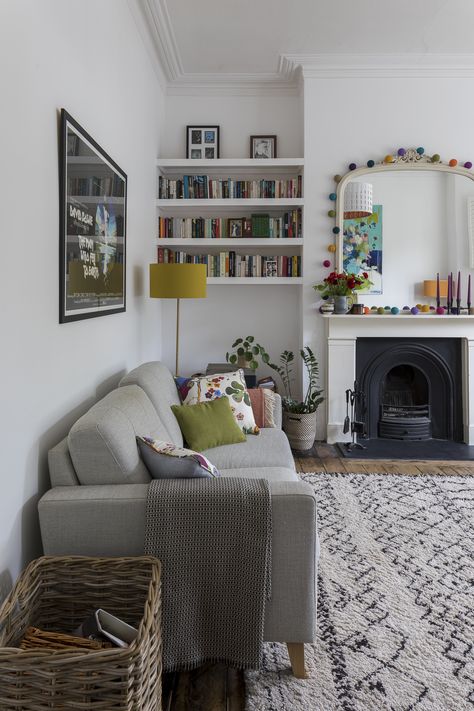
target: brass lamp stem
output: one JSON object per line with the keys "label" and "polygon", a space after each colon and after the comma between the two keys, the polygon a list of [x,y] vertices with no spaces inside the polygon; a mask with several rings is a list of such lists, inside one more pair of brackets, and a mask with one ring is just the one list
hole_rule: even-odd
{"label": "brass lamp stem", "polygon": [[180,306],[180,300],[181,299],[177,298],[176,324],[176,350],[175,371],[175,375],[178,376],[178,371],[179,349],[179,328]]}

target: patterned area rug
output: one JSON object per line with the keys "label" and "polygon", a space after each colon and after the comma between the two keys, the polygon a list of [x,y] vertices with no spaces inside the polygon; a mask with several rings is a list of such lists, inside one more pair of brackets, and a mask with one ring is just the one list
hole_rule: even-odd
{"label": "patterned area rug", "polygon": [[266,644],[264,665],[261,671],[246,673],[246,711],[466,711],[474,708],[474,483],[473,477],[345,474],[303,474],[302,478],[314,485],[317,497],[321,552],[318,594],[318,624],[316,645],[306,645],[308,680],[297,680],[291,675],[285,645]]}

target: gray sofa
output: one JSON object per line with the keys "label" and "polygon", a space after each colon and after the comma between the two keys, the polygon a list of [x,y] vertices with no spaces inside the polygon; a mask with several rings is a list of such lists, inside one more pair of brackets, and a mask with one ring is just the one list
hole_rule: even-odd
{"label": "gray sofa", "polygon": [[[39,501],[40,526],[45,554],[60,555],[126,556],[143,554],[146,498],[150,477],[140,457],[136,443],[136,435],[146,435],[183,445],[181,432],[170,406],[180,402],[171,372],[160,362],[142,364],[123,378],[118,388],[99,401],[73,425],[68,436],[49,452],[49,468],[52,487]],[[267,603],[264,640],[287,642],[294,674],[304,676],[304,643],[314,640],[316,613],[316,580],[318,547],[315,498],[312,487],[298,479],[287,438],[280,428],[266,428],[258,436],[249,435],[246,442],[214,448],[203,453],[219,468],[222,476],[264,478],[270,481],[273,518],[272,600]]]}

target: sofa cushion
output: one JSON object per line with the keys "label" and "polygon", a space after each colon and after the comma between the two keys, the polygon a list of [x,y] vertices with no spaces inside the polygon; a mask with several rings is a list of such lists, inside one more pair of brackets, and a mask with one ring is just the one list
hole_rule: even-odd
{"label": "sofa cushion", "polygon": [[225,469],[233,469],[257,467],[281,467],[288,468],[294,471],[295,467],[293,458],[287,437],[281,430],[267,428],[261,430],[258,437],[248,436],[246,442],[207,449],[203,452],[221,472]]}
{"label": "sofa cushion", "polygon": [[171,406],[178,420],[184,438],[189,447],[199,452],[222,445],[229,445],[234,443],[245,442],[246,437],[235,421],[228,398],[223,397],[207,402],[203,402],[191,405]]}
{"label": "sofa cushion", "polygon": [[219,472],[221,477],[241,478],[262,479],[266,479],[269,481],[300,481],[300,480],[295,470],[285,467],[249,467],[245,468],[238,468],[226,469]]}
{"label": "sofa cushion", "polygon": [[180,405],[181,401],[172,374],[164,364],[158,361],[153,361],[142,364],[128,373],[119,383],[119,387],[132,384],[137,385],[143,389],[152,403],[168,434],[163,438],[182,448],[183,440],[179,425],[171,409],[171,405]]}
{"label": "sofa cushion", "polygon": [[160,420],[151,402],[144,391],[136,385],[130,385],[113,391],[97,403],[73,425],[68,436],[69,451],[79,482],[83,485],[135,483],[150,482],[150,475],[140,457],[136,441],[137,434],[159,439],[166,439],[168,434]]}
{"label": "sofa cushion", "polygon": [[137,437],[138,446],[143,460],[151,476],[156,479],[173,478],[211,478],[220,476],[219,472],[215,466],[202,454],[189,449],[182,448],[170,443],[145,437]]}

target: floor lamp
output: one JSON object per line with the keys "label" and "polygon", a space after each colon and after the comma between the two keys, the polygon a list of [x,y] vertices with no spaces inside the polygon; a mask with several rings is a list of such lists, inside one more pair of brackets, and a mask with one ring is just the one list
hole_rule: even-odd
{"label": "floor lamp", "polygon": [[206,298],[207,266],[203,264],[154,263],[149,265],[150,283],[150,298],[177,299],[176,324],[176,348],[175,375],[178,375],[180,299],[185,298]]}

